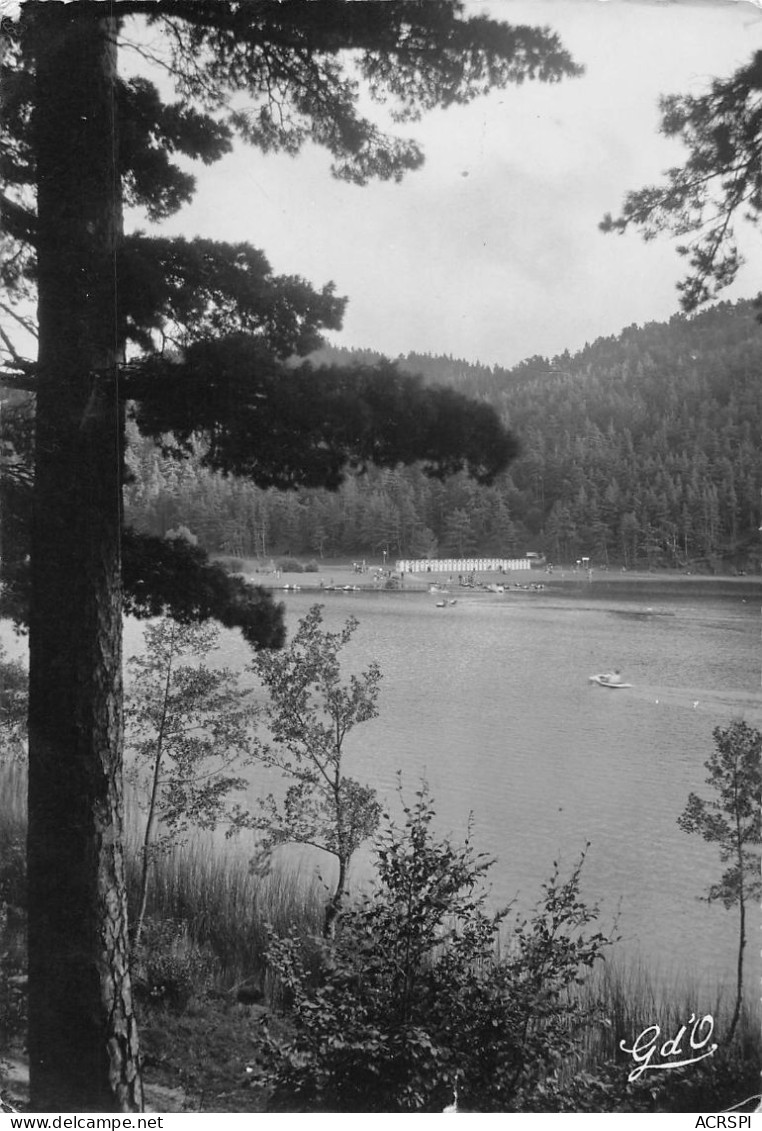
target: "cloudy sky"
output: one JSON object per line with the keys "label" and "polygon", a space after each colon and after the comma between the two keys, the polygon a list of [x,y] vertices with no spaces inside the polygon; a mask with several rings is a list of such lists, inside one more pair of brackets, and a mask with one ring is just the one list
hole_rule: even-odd
{"label": "cloudy sky", "polygon": [[[682,147],[659,136],[658,95],[702,91],[711,77],[727,75],[762,47],[762,0],[467,0],[466,8],[511,22],[551,26],[586,70],[584,77],[549,86],[532,83],[510,88],[467,106],[431,114],[410,130],[425,145],[426,165],[399,184],[345,185],[330,178],[328,155],[312,149],[295,158],[263,155],[241,145],[234,154],[200,176],[197,200],[162,230],[248,241],[265,250],[276,272],[300,274],[319,286],[331,279],[350,301],[343,332],[333,338],[339,345],[376,347],[392,357],[410,350],[443,354],[509,366],[534,353],[550,356],[636,323],[669,318],[678,308],[675,284],[684,267],[667,239],[645,245],[634,231],[623,237],[601,234],[596,227],[606,210],[617,213],[626,191],[656,180],[662,170],[681,161]],[[750,228],[746,242],[748,264],[728,297],[752,296],[762,289],[762,237]]]}

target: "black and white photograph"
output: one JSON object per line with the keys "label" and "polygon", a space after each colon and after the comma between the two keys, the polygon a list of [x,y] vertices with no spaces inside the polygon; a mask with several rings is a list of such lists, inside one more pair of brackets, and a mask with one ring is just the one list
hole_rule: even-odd
{"label": "black and white photograph", "polygon": [[751,1129],[762,1094],[762,0],[0,0],[0,1109],[4,1127],[214,1128],[228,1116],[418,1114],[670,1117],[670,1126]]}

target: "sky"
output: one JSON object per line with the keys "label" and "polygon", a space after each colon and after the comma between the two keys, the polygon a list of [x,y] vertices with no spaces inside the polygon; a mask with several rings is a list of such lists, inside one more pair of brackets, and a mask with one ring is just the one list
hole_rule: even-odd
{"label": "sky", "polygon": [[[329,335],[336,344],[376,349],[394,357],[414,350],[509,367],[532,355],[553,356],[635,324],[669,319],[679,308],[675,285],[685,268],[668,237],[646,244],[635,230],[623,236],[601,234],[597,227],[605,212],[618,213],[627,190],[656,182],[665,168],[682,162],[684,147],[658,135],[660,94],[702,92],[711,78],[728,75],[762,47],[762,0],[465,0],[468,13],[485,13],[507,22],[550,26],[586,70],[583,77],[556,84],[525,83],[457,108],[431,113],[408,129],[424,146],[426,165],[397,184],[346,185],[330,177],[328,154],[311,146],[296,158],[263,154],[240,143],[226,159],[199,173],[196,201],[160,228],[165,233],[248,241],[265,251],[276,273],[299,274],[318,287],[331,280],[349,301],[342,332]],[[762,289],[762,234],[748,226],[741,243],[748,261],[727,298],[751,297]]]}

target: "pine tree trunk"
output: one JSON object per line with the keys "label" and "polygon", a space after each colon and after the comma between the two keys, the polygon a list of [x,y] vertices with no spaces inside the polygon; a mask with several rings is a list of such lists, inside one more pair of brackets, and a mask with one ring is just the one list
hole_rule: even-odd
{"label": "pine tree trunk", "polygon": [[136,1026],[131,1000],[122,837],[122,721],[120,531],[123,416],[117,398],[116,365],[119,358],[115,308],[115,254],[122,232],[114,105],[116,22],[105,17],[107,6],[29,4],[24,15],[36,55],[34,136],[38,187],[39,340],[39,391],[37,397],[30,638],[29,765],[29,1037],[31,1104],[36,1111],[130,1111],[142,1108]]}

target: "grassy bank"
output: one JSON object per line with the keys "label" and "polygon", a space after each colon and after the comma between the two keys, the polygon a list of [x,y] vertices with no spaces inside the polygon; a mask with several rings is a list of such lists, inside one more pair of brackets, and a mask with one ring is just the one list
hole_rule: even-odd
{"label": "grassy bank", "polygon": [[[265,874],[254,872],[241,854],[198,836],[158,860],[152,885],[144,944],[135,958],[135,974],[147,1078],[171,1088],[182,1088],[191,1111],[266,1111],[267,1091],[256,1088],[264,1015],[286,1042],[289,1038],[288,1018],[279,1015],[280,999],[264,959],[269,931],[283,937],[291,931],[306,942],[320,931],[325,893],[318,878],[282,863]],[[745,1100],[757,1091],[761,1047],[755,993],[750,991],[748,1011],[731,1049],[721,1047],[732,1009],[731,995],[707,1000],[706,987],[697,987],[687,975],[679,984],[659,984],[643,966],[619,963],[615,952],[575,989],[589,1019],[574,1035],[575,1057],[560,1063],[537,1110],[636,1111],[719,1111]],[[21,766],[0,766],[0,896],[5,912],[0,918],[2,964],[0,970],[0,1059],[23,1048],[24,900],[25,775]],[[648,1073],[634,1086],[626,1081],[636,1062],[619,1044],[631,1047],[635,1037],[658,1024],[661,1042],[676,1036],[696,1013],[711,1014],[720,1050],[702,1065],[667,1073]],[[139,827],[135,817],[128,822],[127,855],[130,898],[133,909],[137,899]]]}

